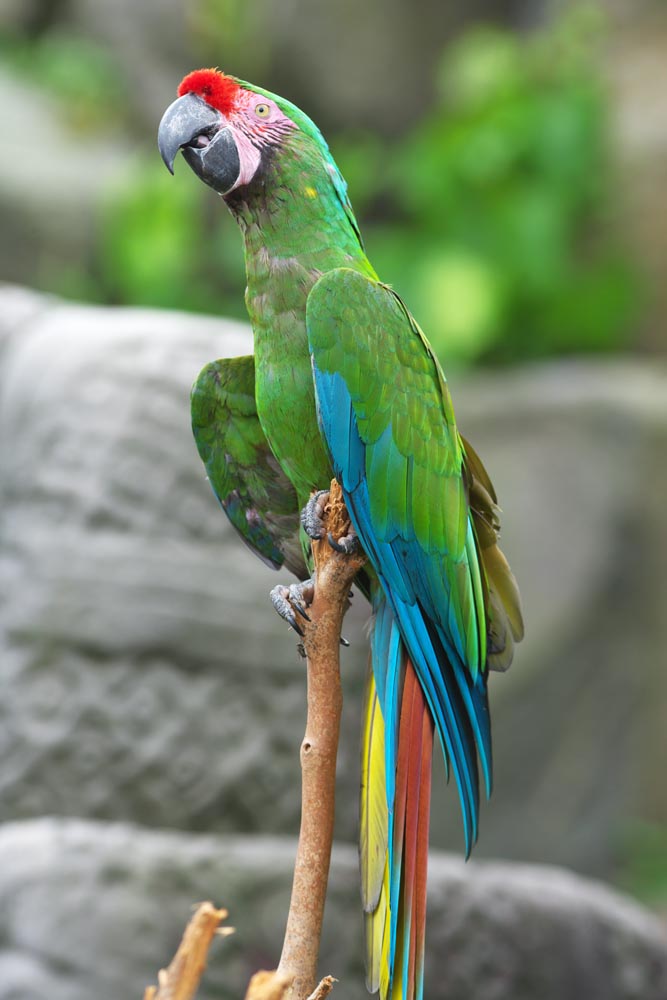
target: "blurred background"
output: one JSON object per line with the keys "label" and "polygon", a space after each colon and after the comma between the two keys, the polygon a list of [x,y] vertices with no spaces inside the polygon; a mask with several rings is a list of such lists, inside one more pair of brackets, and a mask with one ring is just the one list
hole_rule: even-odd
{"label": "blurred background", "polygon": [[[94,974],[104,948],[115,956],[104,975],[110,998],[167,959],[191,885],[173,875],[175,855],[189,871],[207,834],[257,839],[255,862],[230,845],[231,868],[246,873],[276,848],[261,850],[262,835],[293,836],[298,822],[298,748],[304,709],[303,674],[290,636],[270,612],[265,595],[276,580],[233,539],[206,486],[189,433],[188,390],[200,366],[213,357],[250,351],[243,300],[245,278],[239,232],[218,201],[181,163],[170,178],[156,153],[156,125],[187,70],[210,64],[288,97],[318,121],[342,170],[375,268],[405,297],[446,366],[463,433],[475,443],[496,484],[504,514],[504,545],[524,593],[527,637],[508,676],[491,678],[497,782],[475,857],[558,864],[606,881],[665,918],[667,911],[667,636],[666,624],[667,346],[667,9],[661,0],[450,0],[338,0],[316,4],[296,0],[0,0],[0,232],[0,567],[0,655],[5,696],[0,711],[0,849],[15,877],[0,888],[6,907],[0,998],[43,996],[107,995]],[[337,835],[342,844],[356,839],[358,708],[365,664],[364,610],[359,599],[351,617]],[[433,844],[461,853],[458,807],[438,776],[434,805]],[[81,949],[91,931],[70,889],[126,888],[100,917],[98,939]],[[598,993],[575,978],[563,993],[531,985],[532,996],[661,998],[660,988]],[[273,923],[265,918],[265,951],[234,952],[240,983],[254,962],[272,963]],[[147,899],[162,892],[170,930],[150,940]],[[227,871],[242,910],[257,890]],[[69,920],[35,918],[59,898]],[[224,885],[196,889],[228,906]],[[135,919],[145,933],[113,938]],[[330,928],[330,947],[356,937]],[[286,888],[274,889],[278,926]],[[118,978],[125,963],[135,980]]]}
{"label": "blurred background", "polygon": [[664,25],[660,2],[563,3],[556,0],[476,0],[473,4],[393,1],[361,10],[343,0],[314,8],[293,0],[288,8],[260,0],[148,0],[140,5],[120,0],[105,4],[89,0],[2,0],[1,68],[5,135],[22,135],[28,121],[49,139],[49,171],[42,157],[23,156],[4,156],[0,176],[4,277],[88,302],[161,306],[243,317],[243,264],[233,223],[212,210],[209,194],[185,171],[174,186],[154,155],[155,124],[182,74],[194,65],[211,64],[261,83],[303,105],[325,132],[346,176],[371,255],[384,275],[416,303],[433,342],[461,361],[495,363],[576,352],[661,351],[665,297],[660,271],[664,248]]}
{"label": "blurred background", "polygon": [[259,0],[155,0],[101,4],[91,0],[3,0],[2,69],[6,134],[20,135],[26,119],[48,130],[51,170],[32,157],[4,157],[0,182],[4,231],[3,276],[78,299],[104,303],[154,305],[243,316],[243,270],[237,235],[231,222],[212,211],[209,194],[186,173],[174,186],[154,156],[155,124],[179,77],[193,65],[223,63],[223,69],[262,83],[302,104],[321,125],[348,180],[371,255],[384,275],[421,307],[421,318],[435,344],[463,362],[502,362],[562,353],[660,350],[664,293],[659,277],[664,229],[664,92],[662,4],[656,2],[588,4],[537,0],[410,5],[399,0],[363,9],[344,0],[317,9],[294,2],[287,8]]}

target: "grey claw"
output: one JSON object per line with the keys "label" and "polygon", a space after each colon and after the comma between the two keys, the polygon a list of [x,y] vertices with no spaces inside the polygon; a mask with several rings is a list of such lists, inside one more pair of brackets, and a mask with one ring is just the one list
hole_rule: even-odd
{"label": "grey claw", "polygon": [[312,621],[304,607],[312,601],[314,589],[313,580],[308,580],[301,583],[295,584],[289,586],[279,585],[273,588],[270,593],[270,598],[274,608],[277,612],[302,639],[306,635],[297,621],[295,613],[299,615],[308,622]]}
{"label": "grey claw", "polygon": [[340,553],[345,553],[344,547],[337,542],[333,537],[332,533],[330,531],[327,536],[327,539],[331,548]]}
{"label": "grey claw", "polygon": [[279,584],[270,591],[270,598],[274,608],[281,617],[303,638],[304,633],[296,620],[292,606],[289,600],[289,589]]}
{"label": "grey claw", "polygon": [[358,547],[358,540],[356,534],[349,534],[336,541],[331,532],[329,532],[327,538],[329,545],[336,551],[343,554],[349,555],[356,551]]}
{"label": "grey claw", "polygon": [[298,602],[294,602],[292,606],[306,621],[310,622],[311,618],[310,617],[302,606]]}
{"label": "grey claw", "polygon": [[296,620],[294,616],[290,614],[285,615],[285,619],[293,630],[302,638],[304,638],[305,634],[303,630]]}
{"label": "grey claw", "polygon": [[300,519],[303,527],[307,535],[312,539],[318,540],[322,538],[323,534],[323,521],[324,509],[329,497],[329,489],[321,490],[313,494],[301,512]]}
{"label": "grey claw", "polygon": [[349,647],[350,643],[345,637],[341,636],[340,639],[340,644],[344,647]]}

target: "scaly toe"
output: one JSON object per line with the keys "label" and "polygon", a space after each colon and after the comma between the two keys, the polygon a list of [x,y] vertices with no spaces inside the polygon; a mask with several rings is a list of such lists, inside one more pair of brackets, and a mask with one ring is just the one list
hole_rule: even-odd
{"label": "scaly toe", "polygon": [[293,608],[289,599],[289,588],[283,585],[278,585],[270,591],[270,598],[274,608],[281,618],[283,618],[299,636],[303,637],[304,633],[301,627],[296,620]]}
{"label": "scaly toe", "polygon": [[324,511],[329,499],[329,490],[320,490],[312,495],[307,503],[301,512],[301,523],[307,535],[312,539],[318,540],[322,538],[324,534]]}
{"label": "scaly toe", "polygon": [[271,590],[270,598],[274,608],[278,613],[300,637],[304,638],[304,632],[296,617],[297,614],[306,621],[311,622],[306,609],[312,602],[314,594],[314,584],[311,579],[288,586],[278,585]]}

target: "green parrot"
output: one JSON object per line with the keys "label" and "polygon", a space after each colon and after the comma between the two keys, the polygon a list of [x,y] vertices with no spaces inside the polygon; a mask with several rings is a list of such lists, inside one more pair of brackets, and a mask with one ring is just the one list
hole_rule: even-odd
{"label": "green parrot", "polygon": [[428,832],[434,731],[459,790],[467,855],[478,834],[480,767],[487,797],[491,792],[492,772],[487,683],[489,669],[506,670],[524,630],[517,582],[498,546],[499,514],[494,488],[477,454],[458,433],[448,385],[429,343],[398,294],[379,279],[367,257],[343,179],[319,130],[302,111],[283,98],[210,68],[186,75],[159,126],[159,151],[171,172],[179,149],[197,176],[221,195],[242,231],[247,273],[246,303],[254,333],[255,356],[216,361],[203,369],[192,391],[194,437],[215,493],[242,539],[271,566],[289,568],[302,582],[272,590],[273,603],[298,633],[311,589],[309,539],[321,536],[323,494],[334,476],[341,485],[353,529],[340,543],[347,551],[359,544],[368,558],[361,586],[372,604],[371,663],[366,691],[362,745],[360,852],[368,988],[386,1000],[412,1000],[423,996]]}

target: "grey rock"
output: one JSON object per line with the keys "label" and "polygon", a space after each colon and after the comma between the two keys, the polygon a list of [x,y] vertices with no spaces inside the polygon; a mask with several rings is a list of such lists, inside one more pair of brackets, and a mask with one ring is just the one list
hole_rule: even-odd
{"label": "grey rock", "polygon": [[[201,365],[214,357],[250,351],[250,335],[242,324],[155,311],[98,309],[70,305],[13,288],[0,292],[0,649],[2,656],[0,819],[9,820],[52,814],[123,820],[202,831],[294,833],[299,815],[298,747],[306,708],[303,670],[291,635],[270,610],[266,593],[278,580],[237,541],[209,491],[190,436],[188,390]],[[451,380],[460,426],[483,456],[505,509],[503,543],[523,590],[528,634],[508,675],[491,677],[496,793],[484,811],[477,854],[558,863],[610,876],[623,858],[623,836],[637,819],[667,826],[666,746],[667,680],[660,653],[667,645],[663,568],[667,560],[667,538],[661,498],[667,493],[665,371],[657,362],[626,361],[555,364]],[[367,649],[364,602],[358,598],[345,626],[353,647],[343,653],[344,711],[336,836],[351,842],[356,837],[360,703]],[[436,772],[432,842],[460,851],[461,836],[456,794]]]}
{"label": "grey rock", "polygon": [[[47,995],[54,1000],[116,1000],[120,997],[138,997],[172,956],[194,902],[208,898],[227,907],[237,934],[213,946],[200,994],[202,1000],[241,997],[252,971],[277,964],[288,902],[295,845],[285,838],[200,836],[141,830],[131,826],[46,819],[0,827],[0,999],[40,1000]],[[431,861],[425,996],[450,1000],[662,1000],[667,994],[667,933],[657,920],[640,907],[603,887],[555,869],[506,864],[464,863],[460,860],[436,854]],[[319,968],[341,980],[337,992],[350,1000],[364,998],[356,849],[345,845],[335,846]]]}

